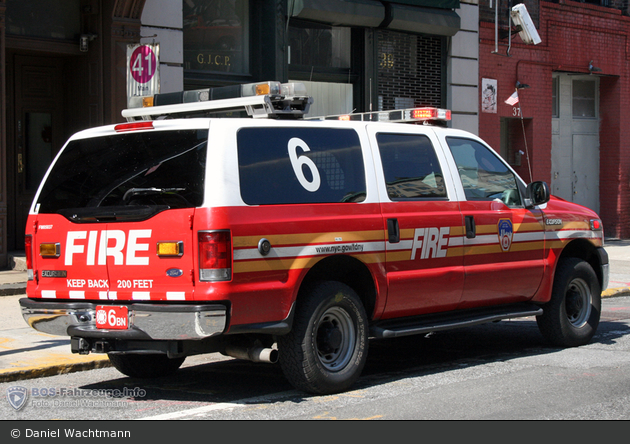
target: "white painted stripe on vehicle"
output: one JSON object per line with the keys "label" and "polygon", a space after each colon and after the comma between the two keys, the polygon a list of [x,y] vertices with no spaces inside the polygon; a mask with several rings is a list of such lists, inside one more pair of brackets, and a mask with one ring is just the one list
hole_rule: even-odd
{"label": "white painted stripe on vehicle", "polygon": [[56,298],[56,291],[54,290],[42,290],[41,293],[41,297],[44,298]]}
{"label": "white painted stripe on vehicle", "polygon": [[[348,254],[381,252],[385,251],[385,241],[376,241],[374,242],[355,242],[324,244],[308,245],[288,247],[273,247],[268,255],[263,257],[267,259],[290,258],[308,256],[315,256],[344,253]],[[234,261],[245,260],[259,259],[263,258],[257,248],[248,248],[246,249],[239,249],[234,251]]]}
{"label": "white painted stripe on vehicle", "polygon": [[166,292],[166,299],[169,300],[185,300],[185,292]]}
{"label": "white painted stripe on vehicle", "polygon": [[132,293],[132,299],[135,300],[150,300],[150,292],[141,292],[135,291],[133,292]]}
{"label": "white painted stripe on vehicle", "polygon": [[69,291],[69,298],[74,299],[85,299],[85,292],[83,291]]}
{"label": "white painted stripe on vehicle", "polygon": [[578,238],[595,239],[601,238],[601,232],[594,232],[590,230],[562,230],[558,231],[553,231],[547,232],[547,239],[554,240],[561,240]]}

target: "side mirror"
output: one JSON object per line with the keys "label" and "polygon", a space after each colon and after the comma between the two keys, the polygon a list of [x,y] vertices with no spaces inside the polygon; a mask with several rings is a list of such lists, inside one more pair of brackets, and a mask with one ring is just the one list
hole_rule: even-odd
{"label": "side mirror", "polygon": [[527,185],[525,201],[525,207],[530,208],[547,203],[550,199],[550,191],[548,186],[546,182],[541,181],[537,181],[531,183]]}

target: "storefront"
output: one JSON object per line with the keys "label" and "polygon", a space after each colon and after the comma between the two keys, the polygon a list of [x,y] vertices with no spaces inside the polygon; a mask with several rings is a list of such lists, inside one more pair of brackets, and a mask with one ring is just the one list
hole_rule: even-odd
{"label": "storefront", "polygon": [[400,0],[396,3],[367,0],[287,0],[285,14],[274,14],[278,9],[275,1],[255,0],[204,0],[191,2],[184,1],[184,82],[186,89],[240,83],[265,79],[291,80],[305,82],[316,100],[311,115],[374,110],[417,105],[446,106],[445,80],[446,76],[447,38],[456,34],[460,28],[460,18],[454,10],[459,7],[459,0]]}
{"label": "storefront", "polygon": [[[0,197],[0,267],[6,266],[9,252],[23,249],[24,224],[34,192],[49,163],[69,135],[84,128],[121,121],[120,112],[126,105],[127,44],[161,40],[163,77],[162,84],[173,90],[230,85],[266,80],[303,81],[316,100],[310,115],[318,115],[419,106],[449,106],[449,48],[461,27],[460,0],[399,0],[395,2],[370,0],[155,0],[149,3],[144,0],[0,0],[0,99],[2,115],[0,133],[1,166]],[[477,1],[461,1],[472,8],[471,35],[477,36]],[[469,89],[476,96],[476,71],[472,71]],[[475,108],[466,112],[464,117],[477,117]],[[476,64],[476,60],[466,56],[462,60]],[[476,132],[476,119],[471,125]]]}

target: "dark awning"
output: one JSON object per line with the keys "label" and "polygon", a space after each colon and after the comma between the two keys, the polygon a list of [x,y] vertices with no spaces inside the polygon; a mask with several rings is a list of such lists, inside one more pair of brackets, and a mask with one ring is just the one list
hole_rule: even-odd
{"label": "dark awning", "polygon": [[[293,7],[292,16],[300,19],[311,20],[336,26],[378,27],[382,23],[385,18],[385,7],[380,1],[366,0],[293,0]],[[291,13],[292,1],[289,0],[288,9]]]}
{"label": "dark awning", "polygon": [[395,4],[390,4],[391,8],[391,21],[383,24],[385,28],[393,30],[444,36],[453,36],[459,31],[461,24],[461,20],[458,14],[452,10],[417,7]]}
{"label": "dark awning", "polygon": [[[407,5],[395,3],[388,3],[372,0],[295,0],[289,2],[288,6],[292,17],[306,20],[310,20],[335,26],[351,26],[375,28],[383,28],[400,31],[437,35],[452,36],[460,29],[460,18],[449,6],[459,7],[459,0],[440,0],[436,1],[420,0],[397,0]],[[440,6],[430,8],[412,5],[429,3]]]}
{"label": "dark awning", "polygon": [[395,3],[412,5],[417,6],[421,6],[434,8],[451,9],[456,9],[460,7],[460,0],[396,0],[392,1],[388,0],[382,0],[388,3]]}

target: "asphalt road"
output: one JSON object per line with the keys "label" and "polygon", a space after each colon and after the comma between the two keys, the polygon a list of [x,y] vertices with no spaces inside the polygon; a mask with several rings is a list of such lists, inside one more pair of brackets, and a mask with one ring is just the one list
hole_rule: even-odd
{"label": "asphalt road", "polygon": [[532,317],[422,336],[372,342],[364,374],[354,389],[342,394],[327,396],[310,396],[295,390],[285,381],[278,365],[252,363],[213,355],[190,358],[175,377],[144,381],[125,377],[112,368],[0,384],[0,392],[15,386],[28,388],[30,395],[24,407],[17,411],[6,402],[0,402],[0,417],[6,420],[199,420],[431,420],[626,420],[630,418],[630,296],[604,299],[602,318],[598,333],[590,344],[578,348],[560,349],[548,346],[540,334]]}

